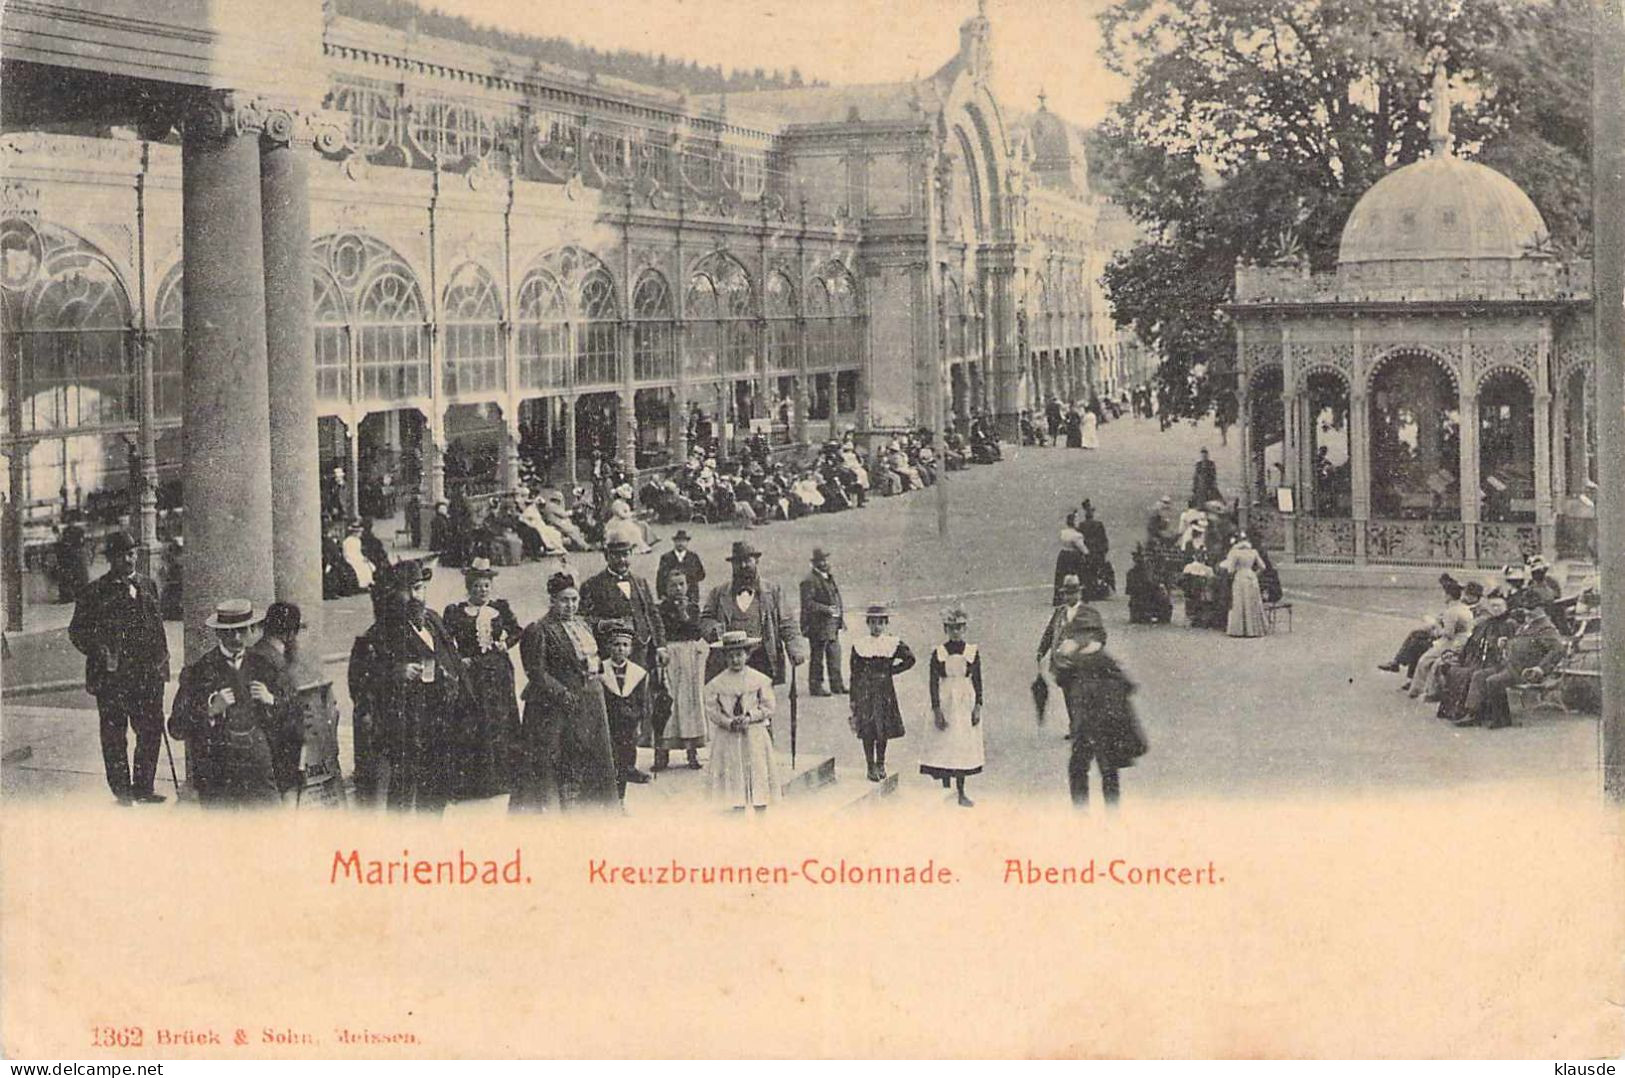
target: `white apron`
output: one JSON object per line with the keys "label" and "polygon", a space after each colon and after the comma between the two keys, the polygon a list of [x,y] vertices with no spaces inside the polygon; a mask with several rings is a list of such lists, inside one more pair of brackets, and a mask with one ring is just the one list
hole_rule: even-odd
{"label": "white apron", "polygon": [[937,776],[979,774],[985,762],[982,728],[971,721],[976,701],[975,686],[969,675],[969,666],[977,657],[977,645],[967,644],[963,654],[951,654],[941,644],[935,649],[934,658],[943,667],[944,673],[938,684],[938,694],[946,729],[938,729],[934,720],[918,725],[923,730],[920,763],[922,773]]}

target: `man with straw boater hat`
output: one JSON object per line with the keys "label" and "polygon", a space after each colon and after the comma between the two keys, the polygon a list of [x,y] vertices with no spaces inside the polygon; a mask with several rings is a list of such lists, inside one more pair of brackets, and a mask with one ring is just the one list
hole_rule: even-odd
{"label": "man with straw boater hat", "polygon": [[193,781],[204,806],[235,807],[276,804],[283,793],[296,788],[302,732],[294,687],[285,672],[263,654],[250,650],[264,617],[249,600],[231,599],[220,602],[205,625],[214,631],[218,643],[182,671],[169,722],[169,733],[186,741]]}

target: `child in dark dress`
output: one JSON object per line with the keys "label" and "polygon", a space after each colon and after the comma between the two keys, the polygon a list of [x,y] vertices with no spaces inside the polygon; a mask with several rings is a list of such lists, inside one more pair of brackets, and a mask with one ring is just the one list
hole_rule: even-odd
{"label": "child in dark dress", "polygon": [[906,735],[895,691],[894,678],[912,668],[917,661],[906,644],[888,632],[890,609],[882,604],[869,605],[865,613],[868,635],[857,638],[851,649],[849,686],[851,706],[850,727],[863,743],[869,780],[877,783],[886,777],[885,762],[888,741]]}

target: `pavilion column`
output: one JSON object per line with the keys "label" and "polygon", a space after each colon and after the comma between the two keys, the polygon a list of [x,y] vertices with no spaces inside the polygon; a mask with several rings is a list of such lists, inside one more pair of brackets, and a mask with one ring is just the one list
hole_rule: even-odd
{"label": "pavilion column", "polygon": [[521,485],[519,445],[520,441],[518,414],[516,410],[505,407],[503,417],[504,428],[498,449],[499,463],[499,472],[498,479],[503,491],[517,490]]}
{"label": "pavilion column", "polygon": [[275,109],[268,114],[260,149],[260,185],[268,371],[272,522],[272,567],[276,598],[298,605],[314,640],[321,631],[322,593],[320,473],[312,321],[311,253],[308,153],[318,135],[329,144],[343,141],[336,124],[318,132],[310,117]]}
{"label": "pavilion column", "polygon": [[[1302,398],[1292,391],[1295,387],[1284,381],[1291,364],[1283,363],[1283,385],[1286,390],[1280,399],[1283,412],[1283,443],[1282,448],[1283,484],[1293,491],[1295,516],[1283,520],[1285,554],[1288,561],[1295,560],[1295,517],[1304,498],[1303,439],[1301,422],[1304,410]],[[1273,506],[1274,500],[1273,492],[1266,482],[1266,488],[1260,495]]]}
{"label": "pavilion column", "polygon": [[1556,545],[1556,521],[1554,509],[1551,432],[1552,397],[1547,392],[1536,393],[1534,401],[1535,516],[1540,532],[1541,552],[1549,557],[1555,557]]}
{"label": "pavilion column", "polygon": [[1460,418],[1460,459],[1459,474],[1460,518],[1464,526],[1464,559],[1470,564],[1477,562],[1479,525],[1481,520],[1482,485],[1479,436],[1480,426],[1477,394],[1472,388],[1464,386],[1459,394],[1458,407]]}
{"label": "pavilion column", "polygon": [[157,496],[158,481],[156,427],[155,378],[156,342],[152,332],[141,332],[137,338],[137,344],[141,389],[139,398],[140,410],[139,448],[140,482],[138,503],[135,507],[132,522],[141,551],[140,572],[156,580],[163,563],[162,549],[157,530],[158,513]]}
{"label": "pavilion column", "polygon": [[566,485],[572,490],[578,481],[577,422],[576,408],[577,397],[572,394],[560,398],[563,409]]}
{"label": "pavilion column", "polygon": [[635,372],[633,368],[633,322],[623,321],[619,326],[618,338],[619,372],[622,384],[618,397],[617,430],[617,446],[622,464],[630,473],[637,470],[636,452],[636,410]]}
{"label": "pavilion column", "polygon": [[984,376],[978,406],[984,408],[991,406],[998,432],[1004,438],[1019,441],[1019,358],[1017,354],[1013,313],[1013,267],[997,266],[989,270],[986,279],[988,287],[985,302],[990,315],[991,357],[983,353],[978,367],[985,372],[987,366],[991,366],[992,386]]}
{"label": "pavilion column", "polygon": [[257,102],[235,93],[220,91],[201,94],[186,120],[183,143],[182,224],[184,261],[183,372],[184,396],[183,480],[187,519],[186,585],[184,593],[186,655],[193,656],[206,649],[212,636],[203,624],[218,601],[233,597],[250,599],[262,607],[274,597],[270,419],[259,135],[265,118]]}
{"label": "pavilion column", "polygon": [[1370,516],[1371,493],[1370,458],[1370,438],[1368,414],[1368,401],[1363,382],[1350,397],[1350,454],[1355,565],[1365,565],[1367,560],[1367,522]]}
{"label": "pavilion column", "polygon": [[439,501],[445,499],[445,470],[444,453],[445,449],[443,432],[427,428],[424,433],[423,452],[423,501],[432,513],[434,508]]}

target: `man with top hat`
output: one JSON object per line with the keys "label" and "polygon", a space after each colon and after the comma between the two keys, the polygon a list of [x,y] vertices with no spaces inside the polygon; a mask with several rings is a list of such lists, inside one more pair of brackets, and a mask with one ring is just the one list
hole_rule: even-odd
{"label": "man with top hat", "polygon": [[[828,554],[822,547],[815,547],[811,556],[811,570],[800,584],[800,628],[808,643],[809,653],[808,691],[814,696],[846,693],[841,670],[839,637],[844,621],[844,607],[840,588],[831,571]],[[828,687],[825,688],[825,666],[828,670]]]}
{"label": "man with top hat", "polygon": [[425,607],[425,594],[433,570],[421,561],[409,560],[388,567],[377,584],[384,594],[378,606],[379,621],[370,632],[374,673],[370,687],[374,747],[381,755],[384,772],[378,792],[390,810],[439,812],[456,795],[467,723],[465,710],[471,706],[465,665],[440,617]]}
{"label": "man with top hat", "polygon": [[706,576],[706,570],[698,554],[689,548],[692,537],[685,528],[680,528],[672,537],[673,549],[663,554],[658,564],[655,586],[658,596],[663,600],[667,595],[667,584],[672,572],[681,572],[688,580],[688,595],[696,597],[701,594],[701,586]]}
{"label": "man with top hat", "polygon": [[601,672],[608,725],[614,756],[618,797],[624,802],[627,783],[644,784],[651,781],[651,776],[636,767],[638,731],[652,721],[650,686],[647,669],[630,658],[636,641],[633,623],[624,619],[613,619],[603,625],[601,633],[607,645],[608,655]]}
{"label": "man with top hat", "polygon": [[[86,658],[85,689],[97,699],[105,774],[111,791],[120,804],[163,802],[164,798],[153,789],[163,733],[163,688],[170,675],[169,657],[156,584],[134,571],[135,540],[119,531],[105,542],[110,571],[81,590],[69,629],[69,640]],[[127,753],[127,728],[135,731],[134,774]]]}
{"label": "man with top hat", "polygon": [[293,685],[284,670],[264,655],[250,650],[263,619],[249,600],[235,599],[221,601],[205,624],[214,631],[218,644],[182,670],[169,722],[169,733],[186,741],[191,773],[202,804],[213,807],[240,807],[276,804],[283,793],[296,788],[301,730]]}
{"label": "man with top hat", "polygon": [[[793,667],[806,660],[807,647],[795,618],[791,617],[778,586],[762,580],[759,573],[761,551],[746,541],[735,541],[728,559],[732,569],[730,582],[714,587],[707,598],[703,613],[718,625],[721,631],[739,631],[756,641],[747,659],[748,666],[769,677],[773,684],[783,684],[793,673]],[[717,650],[708,662],[706,676],[708,681],[721,671],[725,660]]]}
{"label": "man with top hat", "polygon": [[297,711],[301,740],[287,747],[296,758],[278,764],[279,772],[284,766],[299,776],[301,785],[339,778],[337,730],[338,714],[329,694],[324,699],[313,697],[310,692],[327,683],[321,668],[309,659],[300,644],[300,633],[305,627],[299,606],[286,602],[274,602],[267,608],[259,640],[250,647],[250,653],[262,657],[283,673],[295,694],[293,705]]}
{"label": "man with top hat", "polygon": [[[632,573],[630,567],[631,541],[616,538],[606,540],[603,549],[605,569],[580,584],[580,615],[601,634],[609,622],[626,621],[632,625],[634,633],[632,656],[643,668],[652,670],[665,661],[665,635],[658,602],[648,582]],[[601,637],[600,644],[607,650],[608,640]]]}

